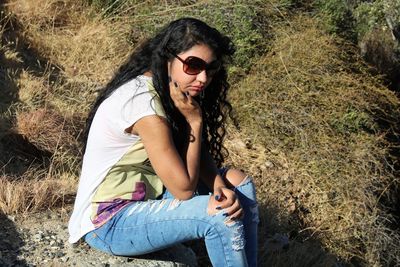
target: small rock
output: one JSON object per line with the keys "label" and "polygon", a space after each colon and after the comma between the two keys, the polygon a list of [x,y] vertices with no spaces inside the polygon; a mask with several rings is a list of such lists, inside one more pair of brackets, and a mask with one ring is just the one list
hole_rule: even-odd
{"label": "small rock", "polygon": [[297,207],[295,202],[293,201],[291,201],[288,206],[288,211],[291,213],[295,212]]}
{"label": "small rock", "polygon": [[278,155],[280,153],[279,150],[275,149],[271,149],[270,152],[275,155]]}
{"label": "small rock", "polygon": [[111,264],[116,264],[117,263],[117,259],[113,258],[110,258],[108,262]]}
{"label": "small rock", "polygon": [[263,164],[268,168],[270,168],[274,167],[274,166],[273,162],[272,162],[268,160]]}
{"label": "small rock", "polygon": [[35,234],[33,237],[33,240],[37,242],[42,240],[43,236],[44,235],[37,233],[39,234]]}

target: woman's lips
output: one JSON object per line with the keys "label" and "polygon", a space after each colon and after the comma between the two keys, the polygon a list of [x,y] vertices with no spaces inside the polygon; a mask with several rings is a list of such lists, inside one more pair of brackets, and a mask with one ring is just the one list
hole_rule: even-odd
{"label": "woman's lips", "polygon": [[192,89],[199,92],[203,91],[204,87],[200,87],[192,86]]}

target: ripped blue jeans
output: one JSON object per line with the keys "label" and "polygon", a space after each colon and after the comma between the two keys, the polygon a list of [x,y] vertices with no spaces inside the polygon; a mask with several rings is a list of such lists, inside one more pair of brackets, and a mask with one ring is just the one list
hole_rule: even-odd
{"label": "ripped blue jeans", "polygon": [[159,250],[175,244],[191,240],[204,238],[208,254],[213,266],[257,266],[257,240],[258,208],[254,184],[251,177],[247,176],[240,185],[234,188],[244,211],[244,218],[229,223],[223,209],[214,215],[209,215],[207,209],[210,195],[203,195],[205,186],[199,186],[197,193],[192,199],[182,201],[176,199],[166,190],[161,199],[135,202],[126,206],[104,225],[88,233],[85,237],[85,241],[92,247],[113,255],[132,256],[144,254]]}

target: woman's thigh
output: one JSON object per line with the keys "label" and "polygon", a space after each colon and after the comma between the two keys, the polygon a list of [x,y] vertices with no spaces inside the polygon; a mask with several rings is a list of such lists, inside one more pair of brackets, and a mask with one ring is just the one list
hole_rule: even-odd
{"label": "woman's thigh", "polygon": [[[196,196],[191,199],[183,201],[171,198],[159,200],[152,200],[133,203],[119,212],[106,224],[87,235],[86,239],[89,244],[97,248],[106,252],[118,255],[138,255],[147,253],[161,249],[172,245],[178,243],[190,240],[203,238],[207,236],[212,238],[212,235],[221,235],[222,242],[226,245],[231,243],[231,237],[229,237],[228,228],[232,228],[231,232],[240,233],[232,229],[241,227],[242,222],[240,221],[233,225],[226,224],[227,219],[222,210],[212,215],[208,214],[207,209],[208,203],[210,196],[204,195],[202,196]],[[245,237],[241,236],[235,239],[239,241],[235,245],[242,243]]]}

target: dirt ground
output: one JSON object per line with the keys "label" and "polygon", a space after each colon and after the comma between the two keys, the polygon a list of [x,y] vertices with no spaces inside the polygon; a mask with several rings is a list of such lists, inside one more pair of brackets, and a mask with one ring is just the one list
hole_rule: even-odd
{"label": "dirt ground", "polygon": [[196,256],[192,250],[183,245],[179,245],[162,251],[138,257],[133,258],[112,256],[92,249],[84,243],[73,246],[68,243],[68,235],[67,231],[68,213],[63,211],[59,212],[52,212],[51,211],[27,215],[9,216],[0,213],[0,266],[31,266],[99,266],[103,267],[120,266],[144,266],[148,267],[163,266],[197,266]]}

